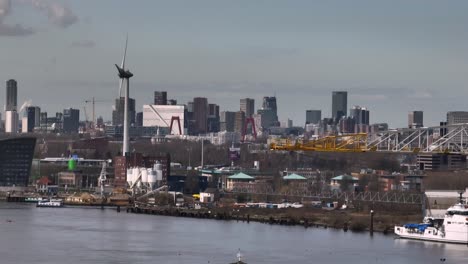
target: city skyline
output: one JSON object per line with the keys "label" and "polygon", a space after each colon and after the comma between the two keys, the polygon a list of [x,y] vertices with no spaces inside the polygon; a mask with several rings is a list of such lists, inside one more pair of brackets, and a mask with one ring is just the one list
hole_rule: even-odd
{"label": "city skyline", "polygon": [[[435,1],[402,2],[406,9],[400,9],[398,4],[375,3],[371,1],[353,1],[353,4],[332,2],[327,3],[264,1],[249,3],[247,12],[241,3],[221,3],[217,1],[178,2],[141,1],[136,5],[126,2],[47,1],[41,8],[27,3],[36,1],[0,0],[0,37],[5,47],[0,53],[5,63],[0,64],[0,80],[14,79],[18,81],[18,104],[30,99],[49,113],[70,107],[82,109],[86,100],[93,96],[100,99],[114,100],[119,91],[112,65],[119,60],[125,37],[125,32],[129,32],[128,66],[138,74],[134,77],[132,96],[136,101],[138,111],[145,104],[151,103],[151,93],[160,90],[166,91],[180,103],[185,103],[197,96],[207,97],[209,101],[222,106],[221,111],[237,111],[239,99],[249,97],[256,100],[255,108],[259,110],[261,97],[276,95],[280,122],[290,118],[297,124],[305,124],[305,109],[321,109],[323,117],[331,116],[330,95],[332,91],[349,91],[348,104],[365,106],[372,111],[372,122],[388,122],[391,127],[406,127],[408,111],[421,110],[425,112],[425,126],[437,125],[449,111],[468,111],[464,98],[468,93],[464,88],[468,81],[464,69],[468,69],[467,50],[468,37],[461,26],[467,19],[462,10],[466,10],[468,3],[461,1],[442,3]],[[96,104],[96,114],[109,120],[112,110],[112,102]],[[123,19],[117,9],[125,10],[133,20]],[[254,15],[261,10],[262,20]],[[43,10],[62,10],[56,13]],[[50,100],[50,94],[54,94],[54,100]]]}

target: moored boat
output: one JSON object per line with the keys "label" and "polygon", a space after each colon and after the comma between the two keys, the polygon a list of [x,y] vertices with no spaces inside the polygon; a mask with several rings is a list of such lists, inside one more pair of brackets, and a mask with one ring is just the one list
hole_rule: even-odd
{"label": "moored boat", "polygon": [[462,195],[460,192],[460,199],[458,203],[448,208],[444,217],[444,218],[425,217],[423,223],[415,224],[406,224],[402,226],[395,226],[394,230],[395,234],[401,238],[450,243],[468,244],[468,205],[463,202]]}
{"label": "moored boat", "polygon": [[38,201],[37,206],[38,207],[63,207],[63,200],[59,199],[49,199],[51,200],[46,200]]}

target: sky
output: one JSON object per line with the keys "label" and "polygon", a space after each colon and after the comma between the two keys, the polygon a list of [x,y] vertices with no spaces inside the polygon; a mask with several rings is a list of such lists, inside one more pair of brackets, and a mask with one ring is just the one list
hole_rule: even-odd
{"label": "sky", "polygon": [[[82,113],[85,106],[91,119],[91,106],[83,102],[96,97],[96,115],[110,120],[113,101],[118,95],[118,78],[114,63],[120,64],[127,33],[129,38],[126,66],[136,75],[131,80],[130,96],[136,99],[137,111],[141,111],[142,105],[152,103],[154,90],[168,91],[168,98],[177,99],[178,103],[186,103],[194,97],[207,97],[209,102],[219,104],[222,111],[239,111],[239,99],[249,97],[255,99],[256,109],[260,108],[263,96],[276,96],[280,121],[292,119],[295,125],[304,125],[306,109],[322,109],[322,118],[331,116],[331,91],[342,90],[348,91],[348,108],[357,105],[369,108],[371,123],[388,122],[392,128],[407,126],[407,112],[422,109],[426,126],[436,125],[445,118],[447,111],[468,111],[468,15],[468,1],[397,0],[391,1],[359,0],[348,1],[276,0],[239,0],[235,1],[209,0],[164,1],[150,0],[129,1],[121,0],[0,0],[0,80],[5,81],[12,78],[18,80],[18,105],[29,100],[51,114],[69,107],[78,108]],[[5,102],[5,92],[0,92],[0,102]]]}

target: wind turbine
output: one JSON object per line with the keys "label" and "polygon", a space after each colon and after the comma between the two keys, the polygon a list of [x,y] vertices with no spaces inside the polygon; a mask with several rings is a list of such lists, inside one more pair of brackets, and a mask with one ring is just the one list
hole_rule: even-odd
{"label": "wind turbine", "polygon": [[121,66],[120,68],[116,63],[115,65],[118,71],[118,75],[121,80],[119,92],[121,97],[122,87],[124,83],[124,80],[126,80],[125,92],[124,97],[124,121],[123,138],[123,142],[122,155],[126,157],[129,152],[129,117],[128,119],[129,111],[129,79],[134,76],[129,70],[125,70],[125,62],[128,40],[128,35],[127,35],[124,53]]}

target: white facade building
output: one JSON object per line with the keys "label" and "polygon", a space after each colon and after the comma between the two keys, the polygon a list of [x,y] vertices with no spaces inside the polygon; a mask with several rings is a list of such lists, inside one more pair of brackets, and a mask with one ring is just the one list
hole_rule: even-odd
{"label": "white facade building", "polygon": [[[143,105],[143,127],[161,127],[170,128],[171,124],[171,120],[174,118],[177,118],[181,121],[174,120],[170,134],[177,135],[182,135],[186,134],[184,123],[184,117],[185,105]],[[180,124],[180,131],[179,128],[179,122]]]}

